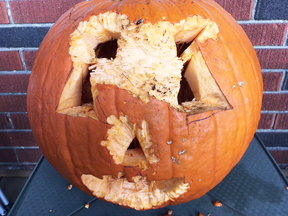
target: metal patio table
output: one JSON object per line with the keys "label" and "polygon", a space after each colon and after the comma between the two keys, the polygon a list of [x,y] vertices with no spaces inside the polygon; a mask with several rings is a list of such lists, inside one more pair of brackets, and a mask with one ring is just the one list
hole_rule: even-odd
{"label": "metal patio table", "polygon": [[[170,205],[160,209],[144,211],[136,211],[132,209],[124,208],[117,205],[102,201],[86,194],[74,187],[70,190],[67,189],[70,184],[57,173],[43,156],[31,175],[9,214],[9,215],[30,216],[64,216],[68,215],[79,216],[141,216],[157,216],[167,214],[167,210],[173,210],[173,215],[180,216],[198,216],[200,211],[203,215],[220,216],[256,215],[267,216],[273,215],[280,216],[288,216],[288,191],[286,188],[288,185],[287,179],[281,171],[259,138],[255,135],[248,149],[242,159],[232,170],[220,184],[201,198],[186,203],[173,206]],[[212,203],[216,200],[220,201],[224,205],[221,207],[215,207]],[[89,208],[84,207],[89,203]]]}

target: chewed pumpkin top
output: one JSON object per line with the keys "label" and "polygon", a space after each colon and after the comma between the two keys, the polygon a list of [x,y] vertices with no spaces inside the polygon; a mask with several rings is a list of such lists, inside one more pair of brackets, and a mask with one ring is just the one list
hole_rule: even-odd
{"label": "chewed pumpkin top", "polygon": [[[154,97],[159,100],[167,102],[177,110],[189,113],[202,112],[215,109],[229,109],[229,105],[217,84],[210,73],[200,52],[196,40],[203,43],[208,39],[217,40],[218,26],[213,21],[196,16],[190,17],[177,23],[172,24],[166,20],[154,24],[148,23],[130,23],[126,15],[107,12],[99,15],[90,17],[89,21],[80,22],[79,26],[71,35],[69,53],[73,62],[74,69],[62,93],[58,107],[59,112],[71,115],[86,115],[78,111],[83,102],[81,86],[89,71],[90,82],[92,93],[91,97],[96,100],[98,93],[96,86],[103,83],[117,86],[128,91],[136,97],[140,97],[145,103],[149,102],[149,97]],[[190,85],[186,87],[192,96],[187,100],[187,92],[184,99],[180,86],[180,81],[185,77]],[[88,105],[84,104],[83,111],[88,115],[84,107]]]}

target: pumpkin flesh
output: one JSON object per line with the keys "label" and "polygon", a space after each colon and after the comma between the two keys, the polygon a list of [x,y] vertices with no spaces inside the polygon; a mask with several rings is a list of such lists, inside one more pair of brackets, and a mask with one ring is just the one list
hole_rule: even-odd
{"label": "pumpkin flesh", "polygon": [[83,182],[93,193],[96,197],[103,198],[107,201],[139,210],[150,209],[156,206],[161,206],[169,201],[177,198],[181,195],[186,192],[189,185],[188,183],[184,184],[184,179],[180,179],[174,178],[166,180],[158,181],[147,181],[145,177],[139,176],[134,177],[134,181],[130,182],[125,178],[122,177],[115,179],[110,176],[103,176],[103,180],[90,175],[82,175],[81,178]]}

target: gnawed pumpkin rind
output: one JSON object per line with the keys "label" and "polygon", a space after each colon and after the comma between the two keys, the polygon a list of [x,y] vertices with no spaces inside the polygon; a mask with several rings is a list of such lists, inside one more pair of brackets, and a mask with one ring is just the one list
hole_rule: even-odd
{"label": "gnawed pumpkin rind", "polygon": [[[152,144],[150,140],[151,140],[151,136],[149,133],[149,127],[146,121],[144,119],[141,124],[142,130],[137,124],[133,124],[129,121],[129,117],[122,114],[118,120],[114,115],[107,117],[107,122],[113,126],[108,130],[107,135],[107,140],[101,141],[101,145],[106,147],[109,151],[113,158],[116,164],[121,164],[124,166],[137,166],[145,170],[149,164],[157,163],[159,159],[153,154],[154,149],[150,148]],[[140,149],[133,149],[129,150],[128,147],[135,137],[139,140],[140,146],[142,151],[137,151]],[[140,152],[143,152],[143,156]]]}
{"label": "gnawed pumpkin rind", "polygon": [[[62,113],[70,115],[74,107],[81,106],[81,98],[82,84],[88,75],[89,70],[93,72],[90,73],[91,91],[94,105],[98,94],[97,84],[107,84],[114,85],[126,90],[135,96],[147,103],[151,96],[157,99],[168,103],[177,110],[190,113],[201,112],[212,109],[229,109],[230,107],[218,86],[209,71],[199,51],[195,42],[185,50],[181,56],[177,57],[177,44],[181,43],[186,44],[191,43],[194,39],[204,43],[207,39],[217,40],[217,36],[219,32],[217,24],[209,19],[205,19],[200,16],[189,17],[173,24],[166,21],[162,21],[155,24],[147,23],[139,25],[136,23],[129,22],[127,15],[106,12],[106,13],[90,17],[89,21],[81,22],[76,30],[71,34],[71,38],[69,52],[73,61],[74,68],[70,77],[63,90],[57,110]],[[111,59],[98,57],[95,51],[101,44],[112,40],[117,40],[117,48],[115,58]],[[180,105],[178,95],[180,88],[180,82],[182,72],[187,79],[191,89],[195,95],[195,100],[187,101]],[[182,71],[185,64],[188,64],[187,71]],[[77,115],[79,109],[76,109],[74,116]],[[200,72],[196,73],[195,66]]]}
{"label": "gnawed pumpkin rind", "polygon": [[133,182],[129,182],[125,177],[114,179],[110,176],[105,176],[101,179],[88,174],[84,174],[80,177],[83,183],[96,197],[103,198],[107,201],[139,210],[145,210],[161,206],[171,200],[174,200],[186,192],[189,187],[190,187],[188,183],[184,183],[184,179],[174,178],[166,180],[158,181],[147,181],[145,177],[141,176],[135,176]]}

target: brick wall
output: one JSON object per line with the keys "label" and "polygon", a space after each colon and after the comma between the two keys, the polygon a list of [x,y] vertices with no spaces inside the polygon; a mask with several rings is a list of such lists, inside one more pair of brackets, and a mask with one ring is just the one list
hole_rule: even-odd
{"label": "brick wall", "polygon": [[[29,77],[37,50],[45,34],[61,14],[82,0],[0,0],[0,124],[0,169],[32,169],[40,157],[41,153],[32,135],[27,117],[26,100],[26,93]],[[281,167],[288,166],[288,38],[288,13],[287,2],[282,0],[215,0],[224,8],[239,22],[250,38],[258,55],[262,69],[264,84],[264,96],[261,119],[257,132]]]}

